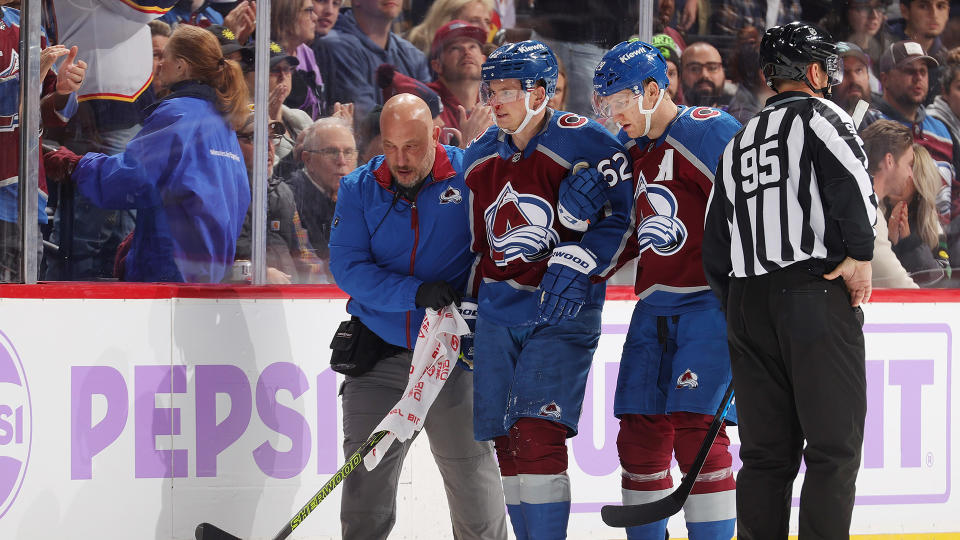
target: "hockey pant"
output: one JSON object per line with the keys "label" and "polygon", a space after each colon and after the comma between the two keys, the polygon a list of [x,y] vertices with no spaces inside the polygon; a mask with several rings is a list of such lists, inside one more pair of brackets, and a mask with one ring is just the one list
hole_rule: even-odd
{"label": "hockey pant", "polygon": [[[712,419],[711,416],[685,412],[675,412],[668,415],[622,415],[617,443],[622,469],[622,492],[624,505],[648,503],[671,494],[673,483],[670,474],[671,455],[675,454],[681,470],[685,475],[695,459]],[[729,442],[725,428],[721,428],[684,506],[684,514],[690,540],[728,540],[733,536],[735,525],[736,486],[732,470],[732,458],[728,450]],[[660,540],[664,537],[667,519],[647,525],[627,528],[627,540]]]}

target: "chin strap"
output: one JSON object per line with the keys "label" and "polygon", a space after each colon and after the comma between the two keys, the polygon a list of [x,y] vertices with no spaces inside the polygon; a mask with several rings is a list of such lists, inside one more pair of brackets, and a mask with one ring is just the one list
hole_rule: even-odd
{"label": "chin strap", "polygon": [[652,114],[656,111],[663,99],[666,93],[665,89],[660,89],[659,97],[654,105],[651,109],[644,109],[642,103],[643,93],[637,100],[639,112],[645,116],[645,127],[643,132],[640,137],[646,136],[649,132],[651,125]]}
{"label": "chin strap", "polygon": [[511,135],[521,131],[525,128],[532,118],[541,112],[546,108],[549,98],[545,96],[543,103],[535,110],[531,110],[530,105],[530,99],[531,93],[527,91],[525,94],[525,104],[526,114],[524,119],[516,129],[512,130],[503,129],[504,132]]}

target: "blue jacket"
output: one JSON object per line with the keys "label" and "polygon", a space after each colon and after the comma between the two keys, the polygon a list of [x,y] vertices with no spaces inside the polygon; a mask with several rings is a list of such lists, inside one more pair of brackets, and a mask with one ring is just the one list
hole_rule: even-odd
{"label": "blue jacket", "polygon": [[391,344],[413,349],[425,311],[415,306],[415,296],[420,284],[443,279],[459,290],[464,290],[473,256],[470,251],[469,208],[468,192],[462,175],[462,151],[454,147],[438,145],[433,169],[413,201],[409,201],[398,193],[383,156],[378,156],[341,179],[330,237],[330,267],[338,286],[350,295],[347,310],[383,339]]}
{"label": "blue jacket", "polygon": [[391,32],[385,49],[381,48],[362,32],[358,26],[351,9],[341,13],[335,26],[336,34],[325,37],[323,43],[333,61],[333,73],[331,79],[325,79],[329,87],[328,102],[355,103],[357,118],[361,118],[378,104],[383,104],[381,89],[376,85],[376,70],[382,64],[386,63],[395,66],[399,72],[426,83],[431,80],[427,59],[422,52],[406,40]]}
{"label": "blue jacket", "polygon": [[245,165],[235,133],[215,107],[215,94],[212,88],[194,81],[184,81],[173,86],[171,95],[149,108],[142,130],[128,143],[123,153],[111,156],[95,153],[87,153],[77,165],[72,177],[81,193],[99,207],[110,209],[137,208],[136,225],[124,277],[128,281],[152,281],[213,283],[221,281],[234,258],[235,247],[251,197]]}

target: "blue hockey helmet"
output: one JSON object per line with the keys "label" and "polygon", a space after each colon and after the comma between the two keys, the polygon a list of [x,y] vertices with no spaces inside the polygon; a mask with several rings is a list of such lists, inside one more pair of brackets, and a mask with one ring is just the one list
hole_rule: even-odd
{"label": "blue hockey helmet", "polygon": [[528,92],[534,89],[538,81],[543,80],[545,84],[547,98],[552,97],[555,93],[559,70],[556,58],[551,50],[544,44],[534,39],[520,42],[503,45],[490,54],[481,69],[481,77],[483,82],[505,79],[516,79],[520,81],[523,89]]}
{"label": "blue hockey helmet", "polygon": [[601,96],[608,96],[629,88],[637,95],[642,94],[644,81],[653,78],[661,89],[666,89],[669,85],[666,61],[659,49],[648,43],[636,39],[619,43],[603,56],[595,71],[594,82],[595,93]]}

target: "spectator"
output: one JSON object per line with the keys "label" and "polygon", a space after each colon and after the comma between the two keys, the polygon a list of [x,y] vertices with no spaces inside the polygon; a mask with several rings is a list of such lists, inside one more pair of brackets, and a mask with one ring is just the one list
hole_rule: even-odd
{"label": "spectator", "polygon": [[840,84],[833,88],[831,99],[841,107],[850,115],[859,101],[863,100],[868,103],[872,102],[871,81],[871,76],[869,68],[869,60],[864,52],[855,44],[841,41],[837,43],[837,49],[843,61],[843,79]]}
{"label": "spectator", "polygon": [[914,141],[926,148],[937,162],[944,180],[944,185],[938,206],[943,223],[948,223],[960,213],[960,202],[955,184],[954,142],[945,124],[933,117],[927,115],[922,105],[928,90],[928,68],[937,67],[936,60],[925,54],[918,43],[902,40],[890,46],[882,56],[879,63],[880,77],[883,93],[882,97],[874,101],[873,106],[864,119],[863,127],[881,118],[894,120],[910,127],[914,135]]}
{"label": "spectator", "polygon": [[[270,122],[268,144],[268,174],[269,180],[267,193],[266,274],[267,284],[316,283],[322,274],[326,275],[324,262],[318,259],[311,246],[297,210],[294,194],[290,186],[271,174],[275,163],[274,147],[283,135],[284,128],[279,122]],[[251,112],[243,126],[237,132],[237,137],[246,166],[248,178],[252,183],[254,116]],[[237,244],[235,259],[250,261],[252,254],[252,212],[248,210]]]}
{"label": "spectator", "polygon": [[[0,178],[0,263],[0,282],[21,282],[20,264],[23,254],[20,241],[21,223],[18,208],[19,196],[21,77],[18,49],[20,42],[20,15],[19,10],[6,6],[8,0],[0,0],[0,87]],[[63,126],[77,110],[76,92],[83,84],[87,66],[82,60],[76,60],[78,52],[76,46],[69,49],[61,45],[47,46],[46,36],[42,34],[40,59],[41,101],[41,122],[46,127]],[[38,223],[43,226],[49,222],[46,212],[47,198],[47,184],[43,160],[38,165]],[[42,237],[38,229],[36,261],[38,270],[42,251]],[[53,64],[66,55],[58,73],[52,70]]]}
{"label": "spectator", "polygon": [[358,133],[359,163],[364,164],[374,157],[383,153],[382,140],[380,130],[380,115],[382,107],[378,105],[359,121]]}
{"label": "spectator", "polygon": [[329,259],[330,226],[333,219],[340,179],[355,169],[357,165],[357,148],[350,123],[339,118],[330,117],[319,120],[304,131],[300,152],[301,168],[294,171],[286,181],[291,187],[298,212],[311,244],[319,258],[325,261]]}
{"label": "spectator", "polygon": [[409,42],[426,54],[432,57],[436,47],[436,36],[441,28],[448,25],[452,20],[458,20],[481,29],[483,38],[479,40],[481,44],[486,42],[490,31],[491,15],[493,4],[493,0],[436,0],[430,7],[422,23],[412,28],[406,36]]}
{"label": "spectator", "polygon": [[960,49],[954,49],[949,56],[945,65],[941,66],[941,94],[937,95],[932,104],[926,108],[927,114],[943,122],[947,127],[955,144],[955,156],[956,154],[956,143],[960,141]]}
{"label": "spectator", "polygon": [[426,57],[416,47],[391,31],[392,23],[400,13],[401,7],[400,2],[383,4],[378,0],[353,0],[351,9],[343,10],[334,28],[339,35],[327,42],[328,51],[333,60],[333,71],[329,100],[344,103],[351,102],[355,104],[357,117],[363,117],[376,105],[382,103],[376,84],[376,73],[379,66],[386,63],[395,66],[398,71],[423,82],[428,82],[430,78]]}
{"label": "spectator", "polygon": [[284,102],[288,107],[304,110],[313,120],[319,119],[324,111],[324,82],[312,48],[316,32],[317,17],[313,0],[276,0],[271,6],[271,35],[281,48],[297,58],[296,71],[291,80],[291,87],[288,91],[289,95]]}
{"label": "spectator", "polygon": [[477,135],[492,124],[490,108],[479,103],[480,69],[486,58],[481,51],[481,46],[485,39],[485,35],[482,30],[463,21],[453,20],[439,29],[433,41],[430,64],[432,69],[437,75],[437,80],[426,85],[439,95],[443,104],[442,119],[446,127],[460,130],[467,141],[473,140],[470,134]]}
{"label": "spectator", "polygon": [[343,1],[341,0],[314,0],[315,13],[317,16],[315,31],[315,37],[322,37],[331,32],[339,16],[339,11]]}
{"label": "spectator", "polygon": [[236,243],[250,200],[250,192],[240,148],[234,131],[245,119],[248,112],[246,90],[239,65],[223,58],[217,40],[207,31],[191,25],[179,25],[164,50],[160,71],[161,84],[171,91],[166,97],[147,109],[143,129],[128,143],[123,153],[112,156],[91,152],[81,158],[63,147],[45,158],[77,184],[77,189],[97,206],[107,208],[136,208],[136,223],[122,276],[126,281],[220,282],[233,261]]}
{"label": "spectator", "polygon": [[[765,105],[767,99],[776,94],[767,86],[765,77],[760,67],[758,41],[748,39],[737,44],[731,62],[731,71],[737,74],[734,78],[737,85],[737,90],[730,102],[727,111],[743,124],[756,115]],[[747,27],[746,34],[755,32],[754,27]]]}
{"label": "spectator", "polygon": [[681,50],[673,38],[665,34],[657,34],[652,37],[652,45],[659,49],[667,63],[667,75],[670,82],[666,92],[675,104],[684,104],[679,74],[680,58],[680,54]]}
{"label": "spectator", "polygon": [[[362,359],[373,367],[363,374],[347,375],[342,392],[344,455],[355,452],[391,407],[401,398],[408,379],[412,352],[426,307],[439,308],[460,301],[474,257],[470,249],[469,203],[462,173],[462,151],[438,144],[439,130],[432,123],[427,106],[417,97],[403,93],[386,102],[381,120],[386,152],[341,180],[331,239],[331,268],[340,288],[349,294],[348,311],[368,330],[360,333],[367,341],[359,347],[373,357]],[[507,540],[503,493],[491,444],[474,440],[472,429],[473,381],[471,372],[457,366],[450,374],[425,421],[424,429],[445,485],[454,538]],[[395,520],[397,477],[412,439],[394,446],[371,472],[361,467],[344,479],[341,508],[342,537],[346,540],[387,539]]]}
{"label": "spectator", "polygon": [[[784,24],[802,19],[802,9],[800,0],[774,0],[778,5],[770,6],[767,0],[710,0],[711,12],[709,16],[710,33],[729,36],[736,36],[741,29],[747,26],[755,27],[759,35],[763,35],[766,29],[773,26]],[[687,0],[688,4],[695,0]]]}
{"label": "spectator", "polygon": [[[342,0],[314,0],[315,13],[317,14],[317,22],[315,30],[315,38],[310,45],[313,51],[322,80],[329,81],[334,79],[333,71],[334,69],[333,58],[327,45],[329,41],[335,40],[338,33],[334,28],[339,17]],[[323,89],[322,103],[333,103],[329,98],[330,89],[325,85]]]}
{"label": "spectator", "polygon": [[397,72],[394,66],[384,64],[377,69],[377,84],[382,90],[382,99],[385,101],[391,97],[403,93],[409,93],[418,97],[428,104],[435,126],[442,128],[441,135],[441,143],[460,147],[463,137],[459,130],[446,127],[442,117],[444,109],[440,96],[424,83]]}
{"label": "spectator", "polygon": [[[152,62],[145,61],[151,56],[151,32],[147,23],[174,6],[176,0],[134,0],[118,3],[108,0],[54,0],[60,40],[67,47],[78,46],[78,60],[94,67],[86,75],[83,87],[77,96],[79,104],[77,112],[63,130],[47,132],[50,138],[76,152],[120,153],[140,128],[142,110],[156,99],[149,84],[153,73]],[[111,278],[113,274],[117,247],[133,228],[133,213],[128,210],[110,210],[98,208],[81,193],[72,198],[73,217],[70,223],[62,223],[63,204],[57,206],[51,240],[65,257],[48,259],[44,279],[55,280]],[[69,229],[70,238],[62,234]]]}
{"label": "spectator", "polygon": [[690,44],[683,52],[681,63],[681,80],[684,98],[687,104],[693,106],[707,106],[725,110],[736,91],[736,86],[731,84],[727,86],[721,57],[719,51],[712,45],[703,41]]}
{"label": "spectator", "polygon": [[[227,0],[223,2],[211,2],[211,5],[218,11],[222,13],[226,11],[223,25],[231,30],[237,43],[242,46],[247,44],[256,27],[256,2],[253,0],[242,0],[234,2],[233,0]],[[223,6],[229,6],[229,8],[223,8]]]}
{"label": "spectator", "polygon": [[943,45],[940,37],[944,30],[949,17],[950,5],[949,0],[900,0],[900,10],[903,18],[891,22],[891,28],[894,35],[899,39],[912,41],[918,43],[926,54],[933,57],[941,64],[945,62],[948,51]]}
{"label": "spectator", "polygon": [[896,198],[889,196],[881,199],[880,203],[884,208],[884,215],[888,216],[888,237],[899,260],[918,285],[927,287],[942,281],[946,275],[945,268],[949,268],[949,260],[935,202],[943,182],[937,166],[924,147],[914,144],[915,159],[912,165],[912,173],[904,184],[904,191]]}
{"label": "spectator", "polygon": [[548,100],[548,107],[555,110],[565,110],[567,98],[566,89],[566,70],[564,65],[559,58],[557,62],[558,74],[556,86],[553,96]]}
{"label": "spectator", "polygon": [[891,0],[845,0],[825,19],[824,24],[833,36],[855,45],[870,57],[871,63],[876,63],[886,48],[896,40],[891,34],[890,29],[886,23],[885,9]]}
{"label": "spectator", "polygon": [[180,23],[199,26],[204,28],[213,25],[222,25],[224,21],[223,15],[213,8],[207,0],[178,0],[172,9],[171,9],[160,18],[172,27]]}
{"label": "spectator", "polygon": [[864,150],[867,155],[868,171],[872,175],[874,191],[879,200],[872,264],[872,283],[875,287],[898,288],[917,288],[917,285],[904,268],[894,252],[889,236],[883,201],[889,197],[900,198],[905,190],[903,186],[910,181],[914,160],[913,137],[909,127],[891,120],[878,120],[861,133]]}
{"label": "spectator", "polygon": [[[277,162],[285,159],[292,151],[299,134],[312,123],[311,117],[303,110],[289,107],[285,103],[292,89],[293,70],[300,63],[297,58],[289,55],[276,43],[270,42],[270,49],[268,92],[268,116],[271,121],[281,123],[284,129],[276,144],[276,158]],[[245,53],[241,62],[249,95],[252,100],[254,92],[254,51],[252,46],[241,51]]]}
{"label": "spectator", "polygon": [[151,34],[153,61],[153,69],[152,73],[153,81],[151,87],[155,94],[159,89],[159,84],[158,80],[160,60],[162,56],[162,52],[171,34],[171,29],[169,25],[161,20],[155,19],[148,23]]}

